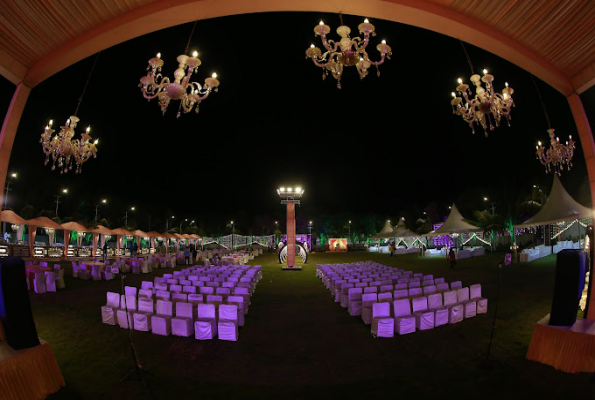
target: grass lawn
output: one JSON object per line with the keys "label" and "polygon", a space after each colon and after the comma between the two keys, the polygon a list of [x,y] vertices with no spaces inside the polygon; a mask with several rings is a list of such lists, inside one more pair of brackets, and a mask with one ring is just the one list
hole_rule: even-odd
{"label": "grass lawn", "polygon": [[[525,359],[534,324],[550,311],[554,279],[555,255],[530,263],[503,266],[497,325],[492,353],[502,362],[491,369],[479,368],[476,358],[486,350],[489,340],[497,288],[498,265],[504,254],[489,254],[484,257],[460,260],[455,271],[444,258],[420,259],[415,254],[394,256],[361,252],[341,254],[312,254],[303,271],[282,271],[273,254],[258,256],[252,263],[262,265],[263,277],[256,290],[238,342],[198,341],[193,338],[166,337],[134,331],[132,335],[139,358],[147,372],[148,392],[137,380],[128,380],[115,386],[133,366],[127,330],[101,323],[100,306],[106,303],[106,291],[120,291],[121,280],[94,282],[66,278],[66,289],[55,293],[39,294],[31,293],[30,298],[39,336],[50,343],[67,385],[48,399],[96,399],[199,398],[320,399],[384,396],[403,399],[498,398],[548,399],[595,398],[595,385],[590,374],[569,374]],[[352,317],[333,299],[315,274],[316,264],[353,262],[370,260],[416,272],[431,273],[448,281],[462,280],[464,286],[481,282],[484,296],[490,299],[488,313],[456,324],[388,339],[372,337],[368,326],[358,317]],[[128,275],[125,284],[140,287],[140,282],[163,274],[167,270],[159,269],[148,275]]]}

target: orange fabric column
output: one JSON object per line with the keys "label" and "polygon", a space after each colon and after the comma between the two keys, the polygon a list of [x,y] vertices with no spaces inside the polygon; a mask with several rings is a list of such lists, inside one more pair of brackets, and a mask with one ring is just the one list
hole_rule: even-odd
{"label": "orange fabric column", "polygon": [[70,231],[69,230],[65,230],[63,231],[64,237],[64,257],[68,257],[68,251],[70,235]]}
{"label": "orange fabric column", "polygon": [[36,235],[36,232],[37,226],[35,226],[29,225],[28,230],[29,246],[30,254],[30,258],[34,256],[33,248],[34,250],[34,243]]}
{"label": "orange fabric column", "polygon": [[[0,187],[4,188],[7,171],[14,140],[19,123],[31,89],[22,83],[17,86],[12,98],[10,105],[5,117],[0,134]],[[4,192],[3,189],[0,193],[0,204],[2,204]]]}
{"label": "orange fabric column", "polygon": [[[591,194],[592,204],[594,204],[593,199],[595,199],[595,144],[587,116],[586,116],[582,102],[578,94],[575,93],[567,97],[578,131],[581,145],[585,159]],[[591,320],[595,320],[595,285],[591,285],[591,291],[589,295],[589,301],[587,319]]]}
{"label": "orange fabric column", "polygon": [[295,267],[295,202],[289,200],[287,203],[287,240],[287,267]]}
{"label": "orange fabric column", "polygon": [[98,243],[99,239],[99,234],[97,233],[93,233],[92,236],[92,240],[93,246],[92,255],[93,257],[97,256]]}

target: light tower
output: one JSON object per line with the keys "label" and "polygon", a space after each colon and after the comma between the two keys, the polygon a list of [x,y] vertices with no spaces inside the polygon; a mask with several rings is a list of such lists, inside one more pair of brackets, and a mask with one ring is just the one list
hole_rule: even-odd
{"label": "light tower", "polygon": [[277,192],[281,199],[281,204],[286,204],[287,208],[287,221],[286,225],[287,241],[287,269],[291,269],[295,268],[295,255],[296,251],[295,242],[295,205],[300,203],[300,199],[305,191],[301,187],[291,188],[280,187]]}

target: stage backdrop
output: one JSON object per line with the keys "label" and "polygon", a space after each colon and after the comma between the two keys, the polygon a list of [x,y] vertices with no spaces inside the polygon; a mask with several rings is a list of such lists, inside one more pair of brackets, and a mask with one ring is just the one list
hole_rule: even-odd
{"label": "stage backdrop", "polygon": [[344,252],[348,251],[347,240],[346,238],[333,238],[329,239],[329,250],[332,252]]}

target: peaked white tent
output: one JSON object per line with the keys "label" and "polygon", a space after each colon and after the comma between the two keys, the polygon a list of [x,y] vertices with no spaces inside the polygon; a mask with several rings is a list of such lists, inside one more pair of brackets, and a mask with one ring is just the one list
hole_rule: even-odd
{"label": "peaked white tent", "polygon": [[555,173],[551,192],[545,204],[537,214],[523,223],[513,227],[518,228],[525,228],[534,226],[547,225],[565,221],[569,221],[582,218],[593,218],[593,210],[578,203],[571,197],[562,185],[557,175]]}
{"label": "peaked white tent", "polygon": [[422,235],[425,236],[429,236],[450,235],[456,233],[460,233],[479,232],[483,230],[478,227],[468,223],[464,221],[464,219],[454,203],[451,208],[451,212],[446,220],[442,226],[434,230]]}
{"label": "peaked white tent", "polygon": [[387,220],[383,228],[377,234],[370,237],[370,239],[387,239],[393,237],[391,235],[393,231],[393,227],[390,224],[390,220]]}
{"label": "peaked white tent", "polygon": [[398,238],[411,237],[416,237],[420,236],[420,235],[408,229],[405,225],[404,218],[400,218],[398,224],[397,224],[392,232],[390,237]]}

